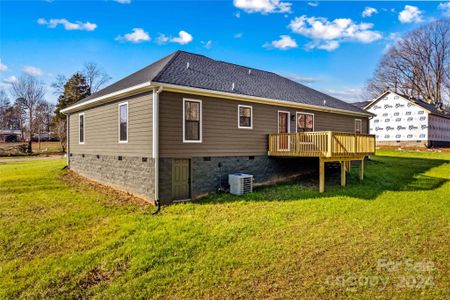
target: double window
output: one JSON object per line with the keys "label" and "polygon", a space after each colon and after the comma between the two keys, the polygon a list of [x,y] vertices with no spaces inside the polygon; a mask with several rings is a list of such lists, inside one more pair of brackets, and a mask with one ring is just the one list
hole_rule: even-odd
{"label": "double window", "polygon": [[245,129],[252,129],[253,127],[253,123],[252,106],[240,105],[238,105],[238,128]]}
{"label": "double window", "polygon": [[127,143],[128,141],[128,103],[120,103],[119,106],[119,143]]}
{"label": "double window", "polygon": [[201,100],[183,99],[183,113],[184,117],[183,124],[183,142],[188,143],[202,143],[202,104]]}
{"label": "double window", "polygon": [[296,115],[297,122],[296,123],[296,131],[299,132],[310,132],[314,131],[314,114],[309,113],[297,112]]}
{"label": "double window", "polygon": [[85,115],[84,113],[80,113],[79,116],[79,144],[84,144],[85,142]]}

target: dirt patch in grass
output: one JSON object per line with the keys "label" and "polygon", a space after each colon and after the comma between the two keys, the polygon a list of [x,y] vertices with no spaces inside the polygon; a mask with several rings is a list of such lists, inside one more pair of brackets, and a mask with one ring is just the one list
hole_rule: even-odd
{"label": "dirt patch in grass", "polygon": [[129,193],[117,189],[107,185],[102,184],[96,181],[88,179],[70,170],[67,170],[60,175],[61,180],[71,187],[81,191],[82,190],[87,188],[95,191],[107,196],[108,201],[103,203],[103,204],[107,206],[111,206],[124,205],[132,203],[141,206],[146,206],[153,205],[153,203]]}

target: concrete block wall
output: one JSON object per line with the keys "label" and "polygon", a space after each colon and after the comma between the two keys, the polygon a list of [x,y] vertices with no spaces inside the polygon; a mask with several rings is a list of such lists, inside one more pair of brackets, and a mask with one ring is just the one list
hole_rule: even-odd
{"label": "concrete block wall", "polygon": [[[313,158],[274,158],[263,155],[261,156],[240,156],[218,157],[197,157],[191,158],[191,190],[193,199],[206,195],[209,193],[216,192],[220,189],[228,190],[228,175],[234,173],[246,173],[254,175],[254,183],[258,185],[263,184],[270,184],[290,180],[300,175],[308,173],[316,169],[318,165],[318,161]],[[171,202],[172,158],[161,158],[159,163],[160,197],[163,203]]]}
{"label": "concrete block wall", "polygon": [[154,201],[154,187],[154,160],[150,158],[123,156],[119,160],[119,156],[83,154],[71,154],[70,159],[70,169],[78,173],[83,176],[114,187],[144,198],[149,201]]}

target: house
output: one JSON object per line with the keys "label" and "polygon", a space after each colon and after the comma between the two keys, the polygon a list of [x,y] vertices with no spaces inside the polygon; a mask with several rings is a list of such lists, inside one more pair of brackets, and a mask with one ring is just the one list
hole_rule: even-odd
{"label": "house", "polygon": [[378,145],[383,145],[413,147],[435,147],[450,146],[450,113],[443,110],[428,102],[410,97],[391,91],[386,91],[363,108],[376,116],[370,119],[370,133],[375,134]]}
{"label": "house", "polygon": [[374,153],[375,145],[374,137],[367,134],[369,113],[342,101],[280,76],[274,73],[215,60],[204,56],[181,51],[177,51],[169,55],[63,110],[68,119],[68,163],[70,168],[84,176],[116,187],[151,200],[160,200],[164,203],[197,198],[208,193],[227,188],[228,174],[239,172],[252,173],[256,184],[272,183],[290,178],[304,168],[306,160],[319,159],[321,192],[324,188],[324,164],[329,161],[346,162],[350,160],[363,160],[365,156]]}
{"label": "house", "polygon": [[19,129],[8,129],[4,128],[6,129],[0,129],[0,142],[15,142],[22,141],[22,131]]}

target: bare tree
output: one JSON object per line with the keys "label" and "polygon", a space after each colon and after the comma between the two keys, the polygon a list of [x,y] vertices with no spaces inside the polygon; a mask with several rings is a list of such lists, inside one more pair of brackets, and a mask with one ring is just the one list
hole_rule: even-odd
{"label": "bare tree", "polygon": [[66,152],[67,130],[66,121],[64,118],[60,118],[54,117],[52,125],[52,129],[58,138],[59,141],[61,146],[62,152]]}
{"label": "bare tree", "polygon": [[29,75],[21,75],[18,80],[12,83],[11,92],[12,95],[17,98],[16,103],[22,110],[27,115],[28,121],[29,137],[28,148],[28,152],[32,153],[32,138],[34,129],[34,125],[35,111],[37,106],[40,102],[44,100],[45,93],[45,89],[44,85],[35,78]]}
{"label": "bare tree", "polygon": [[408,96],[425,99],[432,102],[437,106],[441,106],[444,99],[449,99],[450,75],[450,20],[446,19],[442,19],[423,26],[407,34],[393,45],[390,48],[381,60],[373,76],[368,82],[368,91],[373,96],[377,96],[381,92],[387,88],[404,94]]}
{"label": "bare tree", "polygon": [[11,104],[8,96],[4,90],[0,90],[0,129],[7,128],[7,126],[6,124],[8,123],[7,116],[7,112],[9,108],[10,110]]}
{"label": "bare tree", "polygon": [[41,137],[42,133],[47,133],[49,139],[50,137],[50,128],[54,114],[55,106],[44,100],[38,102],[36,106],[35,112],[34,129],[33,131],[37,133],[38,142],[39,144],[38,148],[41,150]]}
{"label": "bare tree", "polygon": [[64,86],[67,82],[67,77],[64,75],[58,74],[60,75],[57,75],[55,80],[51,85],[51,86],[53,89],[53,94],[58,95],[63,94],[64,92]]}
{"label": "bare tree", "polygon": [[83,67],[82,73],[86,79],[88,85],[89,85],[91,94],[92,93],[97,92],[103,85],[111,79],[111,77],[100,67],[95,63],[93,62],[89,62],[84,64],[84,69]]}

